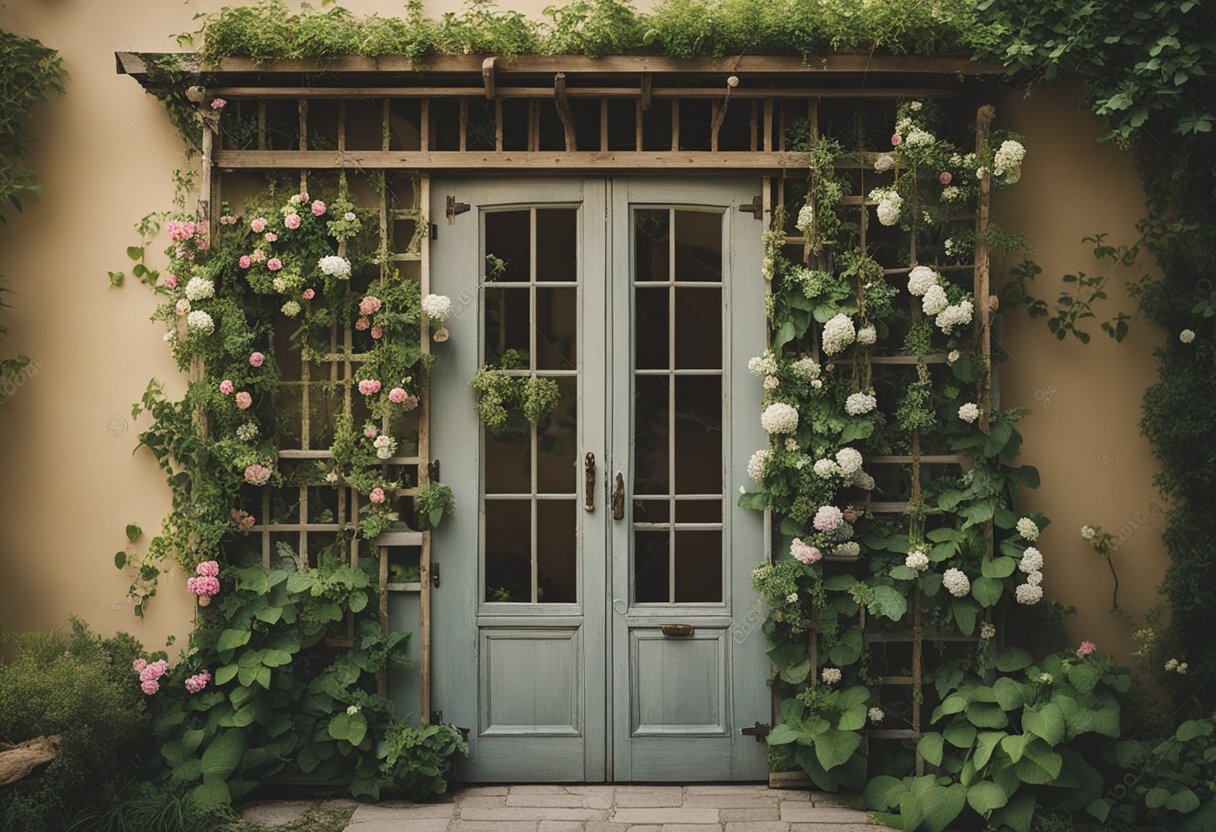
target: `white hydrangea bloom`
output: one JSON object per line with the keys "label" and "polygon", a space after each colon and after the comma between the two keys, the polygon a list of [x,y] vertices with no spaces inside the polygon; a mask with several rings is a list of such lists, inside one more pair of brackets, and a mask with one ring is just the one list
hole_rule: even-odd
{"label": "white hydrangea bloom", "polygon": [[908,103],[908,107],[910,111],[915,112],[920,112],[923,108],[923,102],[917,100],[913,100]]}
{"label": "white hydrangea bloom", "polygon": [[1176,672],[1183,675],[1187,673],[1188,668],[1188,664],[1185,662],[1180,662],[1177,667]]}
{"label": "white hydrangea bloom", "polygon": [[965,597],[970,591],[970,581],[966,574],[956,568],[950,568],[943,575],[943,585],[950,593],[953,597]]}
{"label": "white hydrangea bloom", "polygon": [[432,293],[423,298],[421,304],[422,311],[426,314],[429,319],[437,321],[442,321],[446,320],[451,310],[451,299],[447,296]]}
{"label": "white hydrangea bloom", "polygon": [[1043,569],[1044,559],[1040,551],[1034,547],[1028,547],[1023,553],[1019,563],[1019,568],[1024,574]]}
{"label": "white hydrangea bloom", "polygon": [[821,679],[823,683],[830,685],[838,683],[842,680],[843,676],[842,672],[839,668],[833,667],[826,667],[822,670]]}
{"label": "white hydrangea bloom", "polygon": [[755,356],[748,360],[748,370],[753,374],[759,376],[765,376],[775,374],[778,370],[778,365],[771,351],[767,349],[762,356]]}
{"label": "white hydrangea bloom", "polygon": [[301,309],[300,304],[294,300],[289,300],[282,305],[281,312],[286,316],[292,318],[296,317],[299,313]]}
{"label": "white hydrangea bloom", "polygon": [[178,317],[187,315],[191,310],[191,305],[189,301],[183,298],[177,301],[175,305],[175,312]]}
{"label": "white hydrangea bloom", "polygon": [[823,458],[818,460],[814,464],[813,469],[816,475],[822,479],[828,479],[835,475],[840,473],[840,467],[836,461],[828,458]]}
{"label": "white hydrangea bloom", "polygon": [[1020,177],[1020,170],[1026,151],[1024,147],[1020,142],[1013,140],[1006,140],[999,147],[994,157],[994,166],[993,173],[997,176],[1004,176],[1008,182],[1012,183],[1017,181]]}
{"label": "white hydrangea bloom", "polygon": [[780,380],[776,375],[765,376],[763,383],[763,390],[770,392],[777,390],[780,385]]}
{"label": "white hydrangea bloom", "polygon": [[1195,340],[1196,334],[1193,330],[1189,329],[1183,329],[1179,334],[1179,339],[1181,343],[1188,344],[1192,343]]}
{"label": "white hydrangea bloom", "polygon": [[846,398],[845,408],[847,415],[861,415],[873,411],[877,405],[877,401],[875,396],[867,393],[853,393]]}
{"label": "white hydrangea bloom", "polygon": [[950,334],[954,327],[970,324],[972,320],[973,308],[972,300],[967,299],[956,305],[950,305],[937,315],[934,323],[946,334]]}
{"label": "white hydrangea bloom", "polygon": [[1177,668],[1179,663],[1176,658],[1172,658],[1165,663],[1164,668],[1167,672],[1173,672]]}
{"label": "white hydrangea bloom", "polygon": [[1034,586],[1041,586],[1043,579],[1043,573],[1040,571],[1033,571],[1027,575],[1027,583]]}
{"label": "white hydrangea bloom", "polygon": [[1096,537],[1097,531],[1093,526],[1083,525],[1080,533],[1082,538],[1088,541],[1092,541]]}
{"label": "white hydrangea bloom", "polygon": [[863,458],[861,453],[855,449],[850,447],[846,447],[841,449],[836,453],[835,458],[841,472],[847,476],[851,476],[861,469],[863,462]]}
{"label": "white hydrangea bloom", "polygon": [[822,337],[823,349],[826,355],[834,355],[839,353],[854,342],[856,338],[856,334],[853,321],[850,317],[842,313],[838,313],[826,322],[823,328]]}
{"label": "white hydrangea bloom", "polygon": [[838,507],[830,505],[825,505],[818,508],[813,520],[813,524],[814,528],[822,532],[828,532],[839,528],[844,522],[843,513]]}
{"label": "white hydrangea bloom", "polygon": [[879,188],[871,191],[869,195],[870,200],[877,202],[877,216],[880,223],[885,226],[892,226],[898,223],[903,199],[893,188]]}
{"label": "white hydrangea bloom", "polygon": [[1041,672],[1038,678],[1038,681],[1043,684],[1050,685],[1054,683],[1054,678],[1052,674],[1045,672]]}
{"label": "white hydrangea bloom", "polygon": [[749,478],[758,483],[763,482],[765,474],[766,467],[771,457],[771,451],[767,449],[761,449],[752,454],[747,464],[747,471]]}
{"label": "white hydrangea bloom", "polygon": [[792,437],[787,437],[784,443],[785,450],[792,452],[798,450],[798,444],[796,440]]}
{"label": "white hydrangea bloom", "polygon": [[944,288],[937,284],[934,284],[925,291],[922,301],[922,309],[925,315],[935,316],[944,311],[949,305],[949,301]]}
{"label": "white hydrangea bloom", "polygon": [[1036,523],[1030,517],[1021,517],[1016,524],[1016,529],[1020,536],[1029,541],[1035,541],[1039,535],[1040,531]]}
{"label": "white hydrangea bloom", "polygon": [[867,717],[871,723],[878,724],[884,720],[885,714],[881,708],[876,706],[868,708]]}
{"label": "white hydrangea bloom", "polygon": [[790,604],[798,604],[798,592],[791,592],[789,595],[785,596],[785,603]]}
{"label": "white hydrangea bloom", "polygon": [[952,202],[958,200],[961,196],[961,190],[956,186],[950,185],[943,188],[941,194],[941,198],[943,202]]}
{"label": "white hydrangea bloom", "polygon": [[856,343],[863,345],[872,345],[876,343],[877,337],[876,329],[873,325],[867,324],[857,330],[856,337]]}
{"label": "white hydrangea bloom", "polygon": [[1034,605],[1043,599],[1043,591],[1041,586],[1027,583],[1018,586],[1015,590],[1015,598],[1017,603],[1025,605]]}
{"label": "white hydrangea bloom", "polygon": [[278,294],[284,294],[287,290],[287,283],[285,279],[281,277],[277,277],[272,280],[272,287]]}
{"label": "white hydrangea bloom", "polygon": [[851,558],[860,556],[860,546],[857,542],[852,541],[841,543],[832,550],[832,555],[838,557],[849,557]]}
{"label": "white hydrangea bloom", "polygon": [[790,405],[779,401],[768,406],[761,415],[761,424],[764,430],[771,435],[792,433],[797,429],[799,418],[798,411]]}
{"label": "white hydrangea bloom", "polygon": [[918,297],[923,296],[932,287],[938,285],[939,278],[936,272],[928,266],[918,265],[911,269],[908,276],[908,290],[911,295]]}
{"label": "white hydrangea bloom", "polygon": [[980,415],[978,406],[974,403],[969,402],[961,406],[958,411],[959,418],[965,422],[972,423],[976,421]]}
{"label": "white hydrangea bloom", "polygon": [[982,640],[992,640],[996,635],[996,629],[994,625],[988,622],[984,622],[981,627],[980,634]]}
{"label": "white hydrangea bloom", "polygon": [[908,133],[905,142],[911,146],[923,146],[933,144],[936,140],[935,136],[931,133],[925,130],[919,128],[915,128]]}
{"label": "white hydrangea bloom", "polygon": [[390,436],[386,434],[381,434],[374,439],[373,443],[377,457],[383,460],[390,459],[395,452],[397,444],[395,440]]}
{"label": "white hydrangea bloom", "polygon": [[187,326],[189,331],[196,334],[205,335],[211,334],[215,328],[214,320],[207,312],[200,310],[190,311],[187,317]]}
{"label": "white hydrangea bloom", "polygon": [[791,372],[797,377],[803,380],[813,380],[818,379],[821,371],[817,362],[811,357],[803,357],[794,362],[790,367]]}
{"label": "white hydrangea bloom", "polygon": [[235,433],[238,439],[242,441],[249,441],[257,437],[258,433],[258,426],[251,421],[242,425],[238,426]]}
{"label": "white hydrangea bloom", "polygon": [[905,559],[905,566],[919,572],[925,571],[928,567],[930,562],[927,551],[924,547],[918,547],[909,551]]}
{"label": "white hydrangea bloom", "polygon": [[872,476],[864,471],[860,471],[854,476],[851,484],[865,491],[869,491],[873,490],[876,484]]}
{"label": "white hydrangea bloom", "polygon": [[803,232],[804,235],[809,236],[815,221],[814,206],[812,202],[808,200],[800,209],[795,224],[797,229]]}
{"label": "white hydrangea bloom", "polygon": [[876,158],[873,166],[875,171],[879,173],[884,173],[895,167],[895,159],[891,154],[883,153]]}
{"label": "white hydrangea bloom", "polygon": [[351,264],[347,259],[336,255],[330,255],[321,258],[318,262],[318,267],[323,274],[340,279],[344,279],[349,278],[351,271]]}
{"label": "white hydrangea bloom", "polygon": [[213,282],[209,279],[201,276],[195,276],[190,279],[187,284],[184,291],[186,298],[192,301],[198,301],[214,297],[215,289]]}

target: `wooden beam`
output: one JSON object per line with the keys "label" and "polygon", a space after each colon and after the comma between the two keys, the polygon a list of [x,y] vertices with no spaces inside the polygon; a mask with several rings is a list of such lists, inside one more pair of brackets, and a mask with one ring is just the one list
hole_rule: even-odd
{"label": "wooden beam", "polygon": [[333,151],[272,151],[222,150],[215,153],[216,165],[223,169],[365,169],[468,170],[512,170],[516,169],[570,171],[704,169],[708,172],[802,170],[806,164],[805,155],[794,152],[761,152],[735,151],[715,153],[707,151],[615,151],[606,153],[595,151],[516,151],[506,152],[484,151],[350,151],[340,154]]}
{"label": "wooden beam", "polygon": [[[429,97],[480,98],[486,95],[485,86],[440,86],[432,85],[410,86],[337,86],[287,85],[261,86],[244,84],[209,88],[209,92],[229,100],[254,97],[267,98],[424,98]],[[803,99],[809,96],[833,99],[887,99],[920,98],[948,99],[960,96],[956,90],[936,88],[877,87],[862,89],[799,86],[793,87],[748,88],[747,96],[759,98]],[[674,87],[644,88],[621,86],[567,86],[567,97],[642,98],[643,108],[648,110],[653,98],[722,98],[722,87]],[[552,91],[547,87],[527,86],[508,87],[495,86],[495,99],[548,97]]]}
{"label": "wooden beam", "polygon": [[558,114],[563,124],[565,141],[565,148],[567,152],[577,151],[577,138],[574,114],[569,104],[566,83],[566,75],[559,71],[554,78],[554,84],[553,93]]}

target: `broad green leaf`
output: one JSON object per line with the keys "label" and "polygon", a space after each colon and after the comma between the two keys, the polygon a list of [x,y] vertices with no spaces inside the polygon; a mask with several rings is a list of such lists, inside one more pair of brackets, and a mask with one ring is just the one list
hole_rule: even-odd
{"label": "broad green leaf", "polygon": [[247,644],[251,637],[251,631],[247,629],[226,629],[221,632],[216,644],[216,649],[221,652],[226,651],[230,651]]}
{"label": "broad green leaf", "polygon": [[924,824],[928,832],[946,832],[963,810],[966,802],[967,790],[962,784],[956,783],[948,787],[934,786],[928,789],[921,799],[921,813],[924,818]]}
{"label": "broad green leaf", "polygon": [[239,764],[246,748],[246,740],[244,732],[233,729],[220,732],[207,746],[202,753],[201,770],[205,782],[208,776],[225,780],[231,776]]}
{"label": "broad green leaf", "polygon": [[119,551],[115,553],[114,562],[117,569],[123,569],[126,563],[127,557],[127,553],[124,551]]}
{"label": "broad green leaf", "polygon": [[213,807],[231,804],[231,796],[225,778],[218,777],[213,775],[204,775],[202,784],[194,788],[190,794],[194,801],[202,807]]}
{"label": "broad green leaf", "polygon": [[1204,720],[1189,720],[1180,724],[1175,733],[1176,739],[1181,742],[1187,742],[1201,736],[1208,737],[1213,733],[1214,726],[1210,721]]}
{"label": "broad green leaf", "polygon": [[885,809],[897,806],[901,795],[907,790],[904,783],[897,778],[887,775],[880,775],[871,779],[867,784],[863,793],[863,798],[867,807],[873,809]]}
{"label": "broad green leaf", "polygon": [[1035,784],[1051,784],[1059,777],[1063,762],[1060,754],[1052,750],[1040,741],[1032,741],[1027,744],[1023,757],[1015,766],[1016,773],[1025,782]]}
{"label": "broad green leaf", "polygon": [[952,608],[956,622],[962,634],[970,636],[975,632],[978,609],[974,604],[964,599],[957,598],[952,601]]}
{"label": "broad green leaf", "polygon": [[255,681],[265,689],[269,690],[271,681],[271,671],[269,667],[263,666],[257,669],[255,677]]}
{"label": "broad green leaf", "polygon": [[942,762],[944,741],[941,733],[924,733],[917,744],[917,751],[927,762],[936,767],[940,767]]}
{"label": "broad green leaf", "polygon": [[1006,805],[1007,797],[1003,789],[991,781],[983,781],[970,786],[967,791],[967,801],[971,808],[984,817],[988,817],[989,813]]}
{"label": "broad green leaf", "polygon": [[900,620],[907,610],[907,601],[904,595],[893,587],[882,585],[872,587],[872,599],[867,607],[871,614],[885,617],[895,621]]}
{"label": "broad green leaf", "polygon": [[836,705],[842,709],[852,708],[865,703],[869,700],[871,693],[865,686],[855,685],[839,692],[836,696]]}
{"label": "broad green leaf", "polygon": [[129,258],[134,261],[138,261],[144,256],[144,248],[140,246],[128,246],[126,252]]}
{"label": "broad green leaf", "polygon": [[1111,808],[1111,804],[1105,799],[1100,798],[1092,801],[1086,805],[1085,810],[1088,814],[1097,819],[1100,823],[1104,823],[1109,815]]}
{"label": "broad green leaf", "polygon": [[1019,792],[1011,797],[1007,806],[994,812],[992,820],[998,827],[1002,824],[1009,827],[1014,832],[1030,832],[1036,801],[1034,795],[1024,792]]}
{"label": "broad green leaf", "polygon": [[[784,745],[795,741],[799,735],[799,731],[791,725],[780,723],[773,728],[769,733],[767,737],[767,743],[770,745]],[[333,730],[331,722],[331,735]]]}
{"label": "broad green leaf", "polygon": [[1020,647],[1006,647],[999,651],[996,660],[997,669],[1005,673],[1011,673],[1028,667],[1033,661],[1029,653]]}
{"label": "broad green leaf", "polygon": [[1049,702],[1037,708],[1028,706],[1024,709],[1022,717],[1022,724],[1025,731],[1039,737],[1049,745],[1054,746],[1063,741],[1065,736],[1065,721],[1063,713],[1057,704]]}
{"label": "broad green leaf", "polygon": [[349,740],[351,727],[351,717],[344,711],[336,714],[331,718],[327,729],[330,737],[337,740]]}
{"label": "broad green leaf", "polygon": [[860,745],[862,738],[860,733],[853,731],[828,730],[819,735],[815,742],[815,756],[826,772],[843,764],[850,758]]}
{"label": "broad green leaf", "polygon": [[283,612],[283,608],[279,606],[268,606],[254,612],[254,615],[257,619],[268,624],[275,624],[281,619]]}
{"label": "broad green leaf", "polygon": [[994,702],[973,702],[967,707],[966,716],[968,721],[979,728],[1004,728],[1007,724],[1006,715],[999,705]]}
{"label": "broad green leaf", "polygon": [[977,730],[974,726],[967,724],[957,724],[947,728],[942,732],[945,740],[955,747],[962,749],[969,749],[975,742],[977,734]]}
{"label": "broad green leaf", "polygon": [[1184,814],[1188,814],[1196,810],[1200,805],[1200,800],[1196,794],[1189,788],[1184,788],[1169,797],[1165,803],[1165,808]]}
{"label": "broad green leaf", "polygon": [[233,715],[231,724],[235,727],[246,727],[252,724],[255,720],[257,713],[257,708],[256,703],[251,702],[238,709]]}
{"label": "broad green leaf", "polygon": [[359,712],[350,717],[350,725],[348,737],[348,741],[353,745],[357,746],[363,742],[368,730],[368,724],[366,718],[362,712]]}
{"label": "broad green leaf", "polygon": [[1007,735],[1001,731],[987,731],[978,733],[976,741],[976,748],[973,761],[977,769],[981,770],[988,764],[995,749]]}
{"label": "broad green leaf", "polygon": [[829,661],[838,666],[845,666],[855,663],[860,657],[864,642],[864,637],[860,629],[850,628],[842,633],[838,643],[832,646],[828,653]]}
{"label": "broad green leaf", "polygon": [[1068,680],[1081,694],[1088,694],[1093,692],[1101,675],[1098,666],[1092,663],[1081,661],[1068,669]]}
{"label": "broad green leaf", "polygon": [[1157,809],[1163,807],[1170,796],[1168,789],[1160,787],[1154,787],[1145,794],[1145,804],[1148,809]]}
{"label": "broad green leaf", "polygon": [[200,729],[192,729],[183,733],[181,740],[181,749],[184,757],[190,757],[199,747],[205,737],[205,732]]}
{"label": "broad green leaf", "polygon": [[981,570],[983,577],[995,579],[1001,579],[1009,577],[1016,568],[1017,563],[1013,558],[1004,556],[983,560]]}
{"label": "broad green leaf", "polygon": [[133,523],[131,524],[127,524],[125,531],[127,537],[129,541],[134,542],[142,533],[141,527],[138,525]]}
{"label": "broad green leaf", "polygon": [[1025,703],[1025,696],[1021,684],[1008,677],[1001,677],[994,682],[993,689],[996,700],[1003,710],[1008,712],[1021,708]]}
{"label": "broad green leaf", "polygon": [[801,684],[806,680],[810,673],[812,667],[810,658],[808,657],[797,664],[784,668],[779,671],[780,678],[788,684],[797,685]]}

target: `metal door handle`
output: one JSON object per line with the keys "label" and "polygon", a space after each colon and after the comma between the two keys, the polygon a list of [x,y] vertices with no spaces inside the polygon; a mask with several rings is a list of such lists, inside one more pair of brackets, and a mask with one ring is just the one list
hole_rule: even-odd
{"label": "metal door handle", "polygon": [[660,627],[663,636],[670,638],[683,638],[692,636],[696,630],[692,625],[686,624],[665,624]]}
{"label": "metal door handle", "polygon": [[585,511],[590,512],[594,510],[595,482],[595,469],[596,465],[595,456],[593,452],[587,452],[584,459],[585,493],[585,498],[584,507]]}
{"label": "metal door handle", "polygon": [[624,492],[625,488],[623,474],[618,471],[615,478],[615,487],[612,500],[613,504],[613,514],[614,520],[622,520],[624,516],[624,507],[625,499]]}

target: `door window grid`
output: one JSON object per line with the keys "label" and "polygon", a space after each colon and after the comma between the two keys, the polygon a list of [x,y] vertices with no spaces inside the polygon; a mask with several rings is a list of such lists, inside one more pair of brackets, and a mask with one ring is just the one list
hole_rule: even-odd
{"label": "door window grid", "polygon": [[[577,454],[577,380],[579,372],[577,351],[578,255],[575,247],[571,280],[552,279],[548,257],[552,250],[540,251],[539,238],[550,234],[546,225],[572,220],[571,237],[578,226],[576,205],[486,210],[482,235],[486,270],[483,316],[486,359],[491,357],[490,307],[492,291],[498,306],[498,342],[492,350],[500,358],[510,350],[507,317],[512,298],[526,290],[527,366],[500,370],[512,378],[547,378],[556,381],[562,394],[557,408],[539,423],[526,423],[527,491],[490,489],[491,477],[502,483],[501,466],[513,464],[505,444],[486,436],[482,475],[486,520],[483,545],[485,561],[483,601],[487,602],[534,603],[577,603],[577,494],[574,465]],[[552,485],[555,479],[543,469],[542,448],[557,444],[560,452],[562,427],[554,424],[564,419],[575,428],[572,437],[567,430],[569,465],[568,489],[541,488]],[[525,246],[495,251],[489,227],[509,214],[527,213],[528,229]],[[559,293],[573,301],[574,324],[569,335],[571,345],[563,350],[555,333],[542,331],[542,319],[555,320]],[[496,259],[503,273],[520,277],[518,261],[526,245],[527,279],[497,280],[493,275]],[[513,504],[527,503],[527,533],[520,533],[518,512],[512,523]],[[521,550],[527,559],[527,586],[521,593],[517,587],[522,565]],[[541,351],[565,367],[539,367]],[[493,551],[500,543],[496,536],[504,536],[515,551]],[[560,522],[563,502],[569,526]],[[542,291],[548,299],[542,311],[540,299]],[[512,423],[518,428],[522,419],[514,416]],[[515,300],[515,313],[523,311]]]}
{"label": "door window grid", "polygon": [[[641,356],[644,324],[635,313],[631,372],[634,376],[634,506],[632,547],[634,603],[677,603],[718,602],[722,601],[723,491],[724,474],[720,470],[718,492],[683,492],[677,473],[679,434],[680,380],[703,377],[720,379],[717,392],[718,443],[721,450],[724,376],[721,348],[723,331],[721,315],[722,214],[717,211],[637,208],[631,225],[635,254],[633,266],[634,310],[639,314],[645,298],[656,297],[656,290],[666,295],[665,367],[656,367],[654,358]],[[715,367],[687,367],[679,347],[682,329],[689,322],[679,320],[682,296],[689,290],[716,290],[718,318],[711,331],[720,348]],[[659,493],[659,482],[646,487],[639,476],[637,433],[642,420],[665,421],[666,493]],[[687,280],[687,272],[699,272],[696,252],[682,239],[681,216],[691,226],[707,214],[717,218],[717,266],[718,280]],[[638,403],[639,378],[655,378],[666,382],[666,413],[643,412]],[[651,247],[660,241],[653,238],[652,232],[665,226],[666,262],[644,264],[638,233],[652,235]],[[682,519],[689,509],[704,508],[707,501],[715,501],[713,521]],[[717,548],[717,574],[706,581],[705,552]],[[656,277],[665,270],[667,279],[636,279]],[[688,581],[688,576],[700,574],[701,581]],[[666,575],[654,573],[666,566]],[[656,519],[637,520],[639,515]]]}

